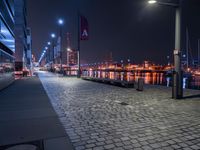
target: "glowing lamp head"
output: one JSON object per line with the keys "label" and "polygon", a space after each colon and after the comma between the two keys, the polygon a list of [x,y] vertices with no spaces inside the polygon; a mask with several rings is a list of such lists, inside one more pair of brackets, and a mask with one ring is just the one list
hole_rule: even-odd
{"label": "glowing lamp head", "polygon": [[158,2],[155,0],[149,0],[148,3],[150,4],[154,4]]}
{"label": "glowing lamp head", "polygon": [[47,42],[48,45],[51,45],[51,42]]}
{"label": "glowing lamp head", "polygon": [[49,49],[47,48],[49,47],[45,47],[45,50]]}
{"label": "glowing lamp head", "polygon": [[55,38],[56,35],[53,33],[51,35],[52,38]]}
{"label": "glowing lamp head", "polygon": [[64,23],[63,19],[59,19],[58,22],[59,25],[63,25]]}

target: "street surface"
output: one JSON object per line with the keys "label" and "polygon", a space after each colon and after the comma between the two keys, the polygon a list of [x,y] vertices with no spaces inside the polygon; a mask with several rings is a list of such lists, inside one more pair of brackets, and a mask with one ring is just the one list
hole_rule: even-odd
{"label": "street surface", "polygon": [[153,149],[164,150],[172,150],[176,149],[191,150],[195,150],[200,149],[200,91],[188,90],[184,91],[186,99],[180,100],[175,100],[171,99],[171,88],[159,86],[153,86],[149,85],[145,87],[143,92],[139,92],[132,88],[124,88],[87,81],[71,77],[62,77],[55,74],[44,72],[39,72],[39,76],[52,104],[58,115],[72,143],[76,150],[98,150],[109,149],[122,150],[126,149],[135,150],[149,150]]}

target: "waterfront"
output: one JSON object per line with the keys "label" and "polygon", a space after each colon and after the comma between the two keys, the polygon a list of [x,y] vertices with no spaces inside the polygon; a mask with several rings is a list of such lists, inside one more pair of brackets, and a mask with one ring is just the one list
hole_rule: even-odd
{"label": "waterfront", "polygon": [[[137,81],[139,77],[140,78],[143,78],[145,83],[145,84],[160,85],[167,86],[171,86],[172,84],[172,75],[168,73],[165,71],[150,71],[145,70],[141,71],[120,71],[98,70],[84,70],[82,76],[92,77],[97,78],[102,78],[116,80],[126,81],[130,82]],[[200,76],[196,75],[189,74],[189,75],[184,74],[183,77],[183,88],[196,89],[200,89]]]}

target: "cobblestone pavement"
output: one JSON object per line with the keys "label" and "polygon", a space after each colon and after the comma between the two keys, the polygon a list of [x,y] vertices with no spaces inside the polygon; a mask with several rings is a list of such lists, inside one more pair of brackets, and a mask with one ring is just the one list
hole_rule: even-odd
{"label": "cobblestone pavement", "polygon": [[[41,80],[51,100],[51,102],[65,128],[66,131],[69,136],[72,143],[76,150],[100,150],[109,149],[122,150],[126,149],[137,150],[152,150],[150,149],[167,150],[181,149],[185,150],[200,149],[200,92],[193,90],[186,90],[184,93],[187,98],[182,100],[171,100],[171,90],[172,89],[160,86],[146,86],[144,92],[139,92],[134,89],[128,88],[124,88],[98,83],[83,80],[75,78],[60,77],[52,74],[43,72],[39,74]],[[124,101],[123,105],[119,104]]]}

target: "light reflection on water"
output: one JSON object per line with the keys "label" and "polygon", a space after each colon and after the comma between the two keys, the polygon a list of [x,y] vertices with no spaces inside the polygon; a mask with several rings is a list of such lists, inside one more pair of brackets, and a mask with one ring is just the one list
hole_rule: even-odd
{"label": "light reflection on water", "polygon": [[[167,76],[165,72],[145,72],[139,71],[129,72],[111,71],[97,71],[91,70],[89,71],[84,71],[82,72],[83,76],[87,76],[97,78],[105,78],[115,80],[127,81],[131,82],[139,80],[137,79],[140,78],[144,78],[144,80],[145,84],[162,85],[167,86],[171,86],[172,84],[172,78],[171,76]],[[200,76],[192,76],[188,77],[183,77],[183,88],[187,88],[200,89]]]}

